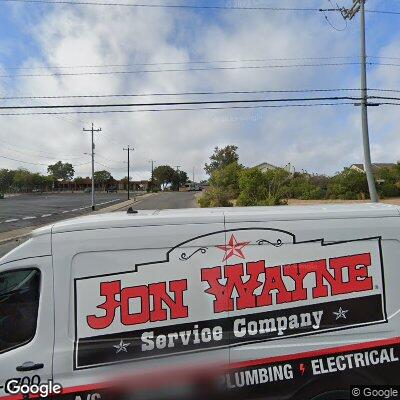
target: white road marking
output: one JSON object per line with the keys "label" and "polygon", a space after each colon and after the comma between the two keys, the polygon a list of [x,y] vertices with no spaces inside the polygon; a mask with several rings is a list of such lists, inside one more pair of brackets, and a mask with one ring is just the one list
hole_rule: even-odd
{"label": "white road marking", "polygon": [[119,199],[109,200],[111,201],[107,201],[100,203],[95,204],[97,205],[103,205],[119,201],[121,199],[117,198]]}
{"label": "white road marking", "polygon": [[71,210],[71,212],[75,212],[79,210],[80,209],[75,209]]}
{"label": "white road marking", "polygon": [[24,220],[30,220],[38,218],[35,216],[30,216],[22,218]]}
{"label": "white road marking", "polygon": [[45,214],[40,217],[44,218],[49,217],[53,215],[51,214]]}
{"label": "white road marking", "polygon": [[64,214],[71,212],[68,210],[66,210],[61,213]]}
{"label": "white road marking", "polygon": [[19,221],[19,219],[10,219],[3,222],[8,223]]}

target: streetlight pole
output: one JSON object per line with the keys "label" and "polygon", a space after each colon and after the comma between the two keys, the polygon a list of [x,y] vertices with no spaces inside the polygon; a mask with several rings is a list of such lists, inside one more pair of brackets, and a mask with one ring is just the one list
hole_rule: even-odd
{"label": "streetlight pole", "polygon": [[95,129],[94,130],[94,125],[92,122],[91,129],[87,129],[83,128],[84,133],[85,132],[91,132],[91,154],[92,172],[91,193],[91,208],[93,212],[95,209],[95,188],[94,177],[94,173],[95,165],[94,167],[95,159],[95,152],[94,133],[97,132],[101,132],[102,130],[101,128]]}
{"label": "streetlight pole", "polygon": [[368,121],[368,106],[367,73],[366,66],[367,62],[366,47],[366,35],[365,12],[365,4],[366,0],[353,0],[353,6],[349,9],[344,8],[330,9],[320,9],[320,11],[340,11],[344,19],[352,20],[357,13],[360,12],[360,55],[361,77],[361,116],[363,141],[364,161],[364,170],[366,174],[368,185],[371,202],[377,203],[379,200],[373,174],[370,150],[370,145]]}
{"label": "streetlight pole", "polygon": [[367,81],[366,60],[367,62],[366,49],[365,15],[365,0],[359,0],[360,4],[360,19],[361,41],[361,106],[362,128],[363,137],[364,159],[364,167],[367,178],[371,202],[377,203],[379,201],[377,193],[373,174],[370,150],[369,130],[368,123],[368,102]]}
{"label": "streetlight pole", "polygon": [[151,190],[153,190],[154,182],[154,164],[155,160],[149,160],[149,161],[151,164]]}

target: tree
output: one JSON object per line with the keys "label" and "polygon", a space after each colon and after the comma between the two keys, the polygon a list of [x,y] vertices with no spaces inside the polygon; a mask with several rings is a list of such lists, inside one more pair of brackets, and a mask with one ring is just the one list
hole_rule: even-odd
{"label": "tree", "polygon": [[96,171],[94,174],[94,178],[95,184],[96,184],[101,187],[102,187],[108,183],[109,181],[113,179],[111,173],[105,170],[100,170],[102,171]]}
{"label": "tree", "polygon": [[317,176],[313,177],[308,174],[304,173],[295,173],[292,179],[287,183],[286,187],[287,197],[292,198],[307,200],[314,199],[320,199],[324,198],[326,191],[326,187],[327,183],[325,177],[321,176]]}
{"label": "tree", "polygon": [[268,183],[266,174],[261,171],[260,169],[255,167],[246,169],[241,172],[239,178],[239,186],[240,194],[238,200],[238,205],[243,206],[255,206],[261,201],[265,200],[268,196]]}
{"label": "tree", "polygon": [[73,177],[75,172],[72,164],[68,163],[63,163],[59,161],[53,165],[49,165],[47,169],[48,173],[56,180],[71,180]]}
{"label": "tree", "polygon": [[331,178],[328,187],[327,197],[335,199],[363,199],[367,197],[369,192],[368,187],[367,181],[365,173],[354,170],[346,167],[343,171],[337,174]]}
{"label": "tree", "polygon": [[176,172],[171,166],[167,165],[161,165],[157,167],[156,167],[153,172],[153,177],[157,185],[163,189],[174,181],[174,178],[177,179],[176,174]]}
{"label": "tree", "polygon": [[34,185],[34,178],[32,173],[25,169],[19,168],[21,169],[16,170],[14,176],[13,181],[13,185],[20,191],[28,191],[33,189]]}
{"label": "tree", "polygon": [[16,171],[5,169],[0,169],[0,192],[5,192],[10,191],[12,185],[15,172]]}
{"label": "tree", "polygon": [[235,162],[238,163],[239,159],[239,156],[237,152],[238,147],[234,145],[229,145],[223,148],[215,147],[214,152],[210,157],[211,163],[205,165],[204,169],[208,175],[212,175],[213,172],[223,167]]}
{"label": "tree", "polygon": [[236,198],[239,192],[239,185],[238,183],[239,179],[239,175],[243,168],[243,167],[236,162],[233,162],[229,164],[219,168],[213,172],[210,178],[210,185],[224,190],[231,199]]}
{"label": "tree", "polygon": [[179,187],[183,186],[184,184],[188,182],[189,179],[187,173],[184,171],[175,171],[174,175],[173,175],[171,183],[172,183],[172,189],[175,190],[179,190]]}

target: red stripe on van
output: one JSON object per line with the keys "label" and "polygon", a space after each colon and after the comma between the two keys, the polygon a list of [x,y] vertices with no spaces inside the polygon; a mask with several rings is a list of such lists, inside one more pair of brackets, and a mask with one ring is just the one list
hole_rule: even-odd
{"label": "red stripe on van", "polygon": [[[371,348],[400,344],[400,337],[395,337],[393,338],[373,341],[354,344],[306,352],[265,358],[234,363],[221,369],[227,371],[234,369],[249,367],[266,364],[293,360],[312,357],[328,355],[352,351],[363,350]],[[109,382],[104,382],[102,383],[91,384],[67,388],[63,389],[62,394],[66,394],[96,390],[111,388],[113,384]],[[13,395],[9,396],[0,397],[0,399],[15,400],[20,400],[23,398],[19,395]],[[175,371],[173,372],[167,372],[168,376],[178,373]],[[134,379],[141,379],[144,377],[138,376]],[[155,376],[150,376],[153,381]]]}

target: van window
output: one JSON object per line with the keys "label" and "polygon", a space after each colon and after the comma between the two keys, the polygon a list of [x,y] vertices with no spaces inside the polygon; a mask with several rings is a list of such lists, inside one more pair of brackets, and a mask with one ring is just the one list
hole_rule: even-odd
{"label": "van window", "polygon": [[21,269],[0,273],[0,352],[4,352],[11,349],[22,345],[28,342],[34,337],[36,330],[37,319],[40,291],[40,272],[36,269]]}

